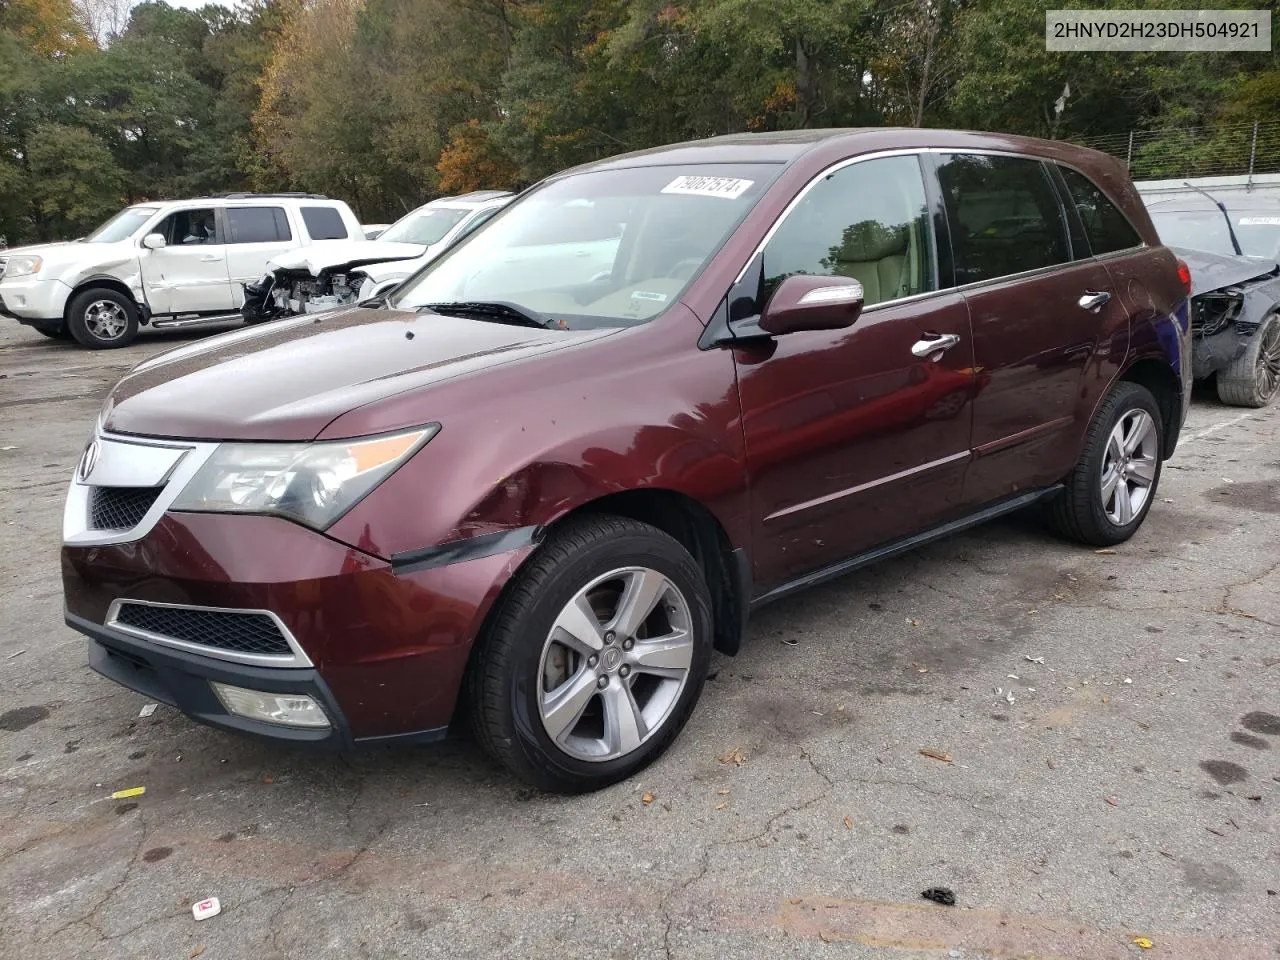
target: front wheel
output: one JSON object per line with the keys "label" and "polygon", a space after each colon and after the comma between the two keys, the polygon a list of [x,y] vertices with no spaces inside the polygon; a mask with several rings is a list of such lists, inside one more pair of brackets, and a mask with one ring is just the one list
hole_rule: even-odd
{"label": "front wheel", "polygon": [[1280,390],[1280,314],[1270,314],[1263,320],[1247,343],[1245,351],[1227,368],[1217,374],[1217,393],[1222,402],[1230,405],[1257,408],[1265,407]]}
{"label": "front wheel", "polygon": [[702,571],[691,555],[674,539],[652,526],[622,517],[599,516],[577,522],[551,535],[520,573],[481,635],[471,668],[468,695],[473,728],[485,749],[515,775],[542,789],[571,793],[598,789],[628,777],[650,763],[668,747],[690,716],[704,683],[711,652],[711,602]]}
{"label": "front wheel", "polygon": [[1109,546],[1128,540],[1141,525],[1153,501],[1161,473],[1164,429],[1160,410],[1153,395],[1141,385],[1130,382],[1119,382],[1099,407],[1089,428],[1081,457],[1066,480],[1064,492],[1048,506],[1048,519],[1055,531],[1066,538],[1098,546]]}
{"label": "front wheel", "polygon": [[68,306],[67,327],[71,335],[81,346],[92,349],[108,349],[126,346],[137,337],[139,329],[137,309],[129,298],[110,288],[100,287],[85,290],[75,296]]}

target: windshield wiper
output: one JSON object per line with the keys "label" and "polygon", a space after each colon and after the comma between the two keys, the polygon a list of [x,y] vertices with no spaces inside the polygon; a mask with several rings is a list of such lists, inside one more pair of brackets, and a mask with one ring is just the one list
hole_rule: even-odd
{"label": "windshield wiper", "polygon": [[1230,239],[1236,255],[1243,255],[1243,251],[1233,227],[1230,216],[1226,208],[1225,204],[1206,191],[1184,180],[1184,186],[1205,196],[1220,210],[1225,220]]}
{"label": "windshield wiper", "polygon": [[528,326],[546,329],[550,327],[550,321],[531,309],[506,301],[462,301],[454,302],[427,304],[420,308],[443,314],[478,318],[516,325]]}

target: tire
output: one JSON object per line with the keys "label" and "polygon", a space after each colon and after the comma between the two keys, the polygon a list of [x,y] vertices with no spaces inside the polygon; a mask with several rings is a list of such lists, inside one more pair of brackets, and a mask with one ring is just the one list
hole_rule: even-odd
{"label": "tire", "polygon": [[[704,683],[711,654],[712,623],[709,591],[698,563],[676,540],[654,527],[623,517],[597,516],[577,521],[554,533],[528,562],[494,608],[480,637],[469,669],[466,695],[471,724],[482,747],[514,775],[540,789],[568,793],[592,791],[627,778],[653,761],[671,744],[691,715]],[[621,601],[632,591],[655,600],[650,614],[629,630]],[[568,622],[581,637],[594,631],[599,653],[557,625]],[[575,600],[584,596],[593,601],[584,618]],[[662,677],[648,671],[662,666],[667,672]],[[604,629],[616,620],[616,636]]]}
{"label": "tire", "polygon": [[1223,403],[1235,406],[1258,408],[1268,405],[1280,389],[1280,314],[1270,314],[1263,320],[1247,343],[1246,350],[1228,367],[1217,374],[1217,394]]}
{"label": "tire", "polygon": [[[1065,491],[1049,505],[1047,513],[1050,526],[1062,537],[1095,546],[1108,546],[1127,541],[1140,527],[1154,501],[1162,469],[1164,428],[1157,401],[1147,389],[1136,383],[1119,382],[1101,403],[1088,429],[1082,455],[1065,481]],[[1114,474],[1111,468],[1119,455],[1121,473],[1110,495],[1104,495],[1104,482]],[[1138,440],[1137,447],[1125,454],[1123,441]]]}
{"label": "tire", "polygon": [[110,288],[99,287],[86,289],[73,297],[68,307],[67,329],[76,342],[89,349],[112,349],[126,346],[137,337],[139,328],[137,308],[129,298]]}

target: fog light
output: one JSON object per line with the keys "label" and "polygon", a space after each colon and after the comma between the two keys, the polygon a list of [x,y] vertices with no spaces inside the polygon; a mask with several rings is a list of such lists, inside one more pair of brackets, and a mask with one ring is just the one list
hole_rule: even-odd
{"label": "fog light", "polygon": [[320,705],[311,697],[301,694],[278,694],[252,690],[210,681],[212,686],[223,704],[230,713],[255,720],[281,725],[314,728],[330,727],[330,723]]}

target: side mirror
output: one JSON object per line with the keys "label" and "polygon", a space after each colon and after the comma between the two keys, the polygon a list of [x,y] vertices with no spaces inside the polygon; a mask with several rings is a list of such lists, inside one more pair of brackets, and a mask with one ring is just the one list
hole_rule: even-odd
{"label": "side mirror", "polygon": [[166,247],[166,240],[164,236],[157,232],[146,234],[142,241],[142,246],[147,249],[156,250]]}
{"label": "side mirror", "polygon": [[839,329],[851,326],[859,316],[864,304],[864,289],[857,280],[851,278],[797,274],[786,277],[777,287],[765,307],[759,321],[759,328],[765,334],[776,336],[802,331]]}

